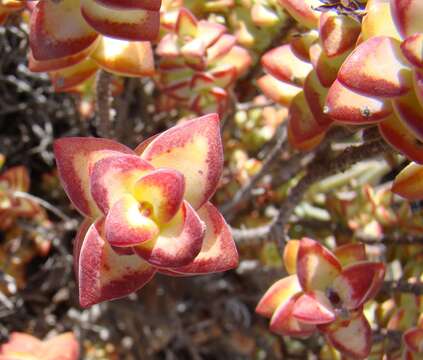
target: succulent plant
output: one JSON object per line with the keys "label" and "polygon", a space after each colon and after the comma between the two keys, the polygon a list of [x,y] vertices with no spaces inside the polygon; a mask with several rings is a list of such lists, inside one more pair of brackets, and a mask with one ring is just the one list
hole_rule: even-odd
{"label": "succulent plant", "polygon": [[77,235],[74,246],[75,268],[78,279],[81,305],[85,307],[103,301],[125,296],[143,286],[158,272],[176,276],[194,275],[229,270],[238,264],[238,254],[228,226],[219,211],[208,201],[215,191],[222,172],[223,158],[218,115],[212,114],[180,124],[142,143],[134,151],[112,140],[93,138],[63,138],[56,141],[55,150],[59,173],[67,194],[75,206],[86,218]]}
{"label": "succulent plant", "polygon": [[270,317],[270,330],[280,335],[306,337],[317,331],[322,332],[329,343],[346,356],[359,359],[367,357],[371,349],[371,330],[370,325],[363,313],[363,304],[377,294],[384,278],[385,268],[383,263],[367,261],[364,244],[352,243],[336,248],[333,253],[314,240],[305,238],[301,240],[290,240],[286,245],[283,259],[287,272],[291,275],[274,283],[266,292],[255,309],[261,316]]}
{"label": "succulent plant", "polygon": [[29,69],[35,72],[49,72],[55,88],[61,91],[70,91],[93,76],[99,68],[118,74],[126,76],[151,76],[154,72],[154,61],[150,41],[155,39],[158,35],[160,20],[160,0],[146,3],[132,2],[121,3],[117,1],[69,0],[58,1],[45,0],[37,3],[32,9],[30,19],[30,40]]}
{"label": "succulent plant", "polygon": [[362,31],[358,45],[342,65],[335,81],[328,94],[327,101],[327,114],[340,123],[355,124],[377,124],[381,134],[388,143],[410,159],[418,163],[422,162],[422,154],[420,142],[423,138],[420,133],[422,108],[422,104],[420,100],[420,69],[423,65],[423,60],[418,49],[423,38],[423,28],[419,24],[418,20],[423,12],[420,1],[392,1],[368,1],[366,8],[366,15],[363,19]]}
{"label": "succulent plant", "polygon": [[318,5],[319,1],[294,1],[286,0],[281,2],[283,8],[309,30],[302,33],[292,34],[287,44],[282,45],[271,50],[264,54],[261,60],[262,65],[267,74],[258,79],[257,83],[266,96],[278,103],[289,108],[289,121],[288,128],[290,142],[295,147],[301,150],[309,150],[319,144],[327,130],[333,123],[333,119],[328,116],[328,110],[325,103],[329,89],[336,79],[337,73],[344,60],[353,49],[360,33],[360,23],[350,17],[333,11],[321,12],[314,10],[312,6]]}
{"label": "succulent plant", "polygon": [[159,59],[157,83],[164,95],[173,98],[179,104],[198,114],[203,114],[214,111],[222,114],[229,102],[231,85],[247,70],[251,62],[251,57],[245,49],[237,45],[235,37],[226,33],[226,27],[217,23],[204,20],[198,21],[188,9],[180,8],[173,30],[165,35],[161,40],[156,51]]}

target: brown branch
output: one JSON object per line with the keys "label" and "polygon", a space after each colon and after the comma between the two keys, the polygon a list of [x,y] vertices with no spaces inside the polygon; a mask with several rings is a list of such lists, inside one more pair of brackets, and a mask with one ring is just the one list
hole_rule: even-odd
{"label": "brown branch", "polygon": [[327,156],[330,149],[330,145],[335,141],[338,141],[349,137],[352,135],[351,131],[343,127],[335,127],[327,133],[326,137],[318,147],[314,151],[314,153],[306,152],[300,152],[293,155],[290,159],[280,162],[277,166],[281,171],[272,178],[272,187],[278,187],[290,180],[303,168],[308,166],[310,162],[320,161]]}
{"label": "brown branch", "polygon": [[405,281],[385,281],[383,284],[381,291],[388,292],[393,292],[410,293],[416,295],[423,295],[423,282],[410,283]]}
{"label": "brown branch", "polygon": [[288,196],[282,203],[279,210],[279,215],[270,224],[257,228],[241,230],[233,230],[233,236],[238,241],[249,241],[257,239],[270,240],[277,242],[281,251],[283,251],[284,245],[286,240],[285,227],[293,211],[302,199],[305,193],[311,185],[318,181],[335,173],[344,171],[356,163],[366,159],[383,153],[392,149],[381,139],[358,146],[351,146],[347,148],[334,159],[322,161],[312,161],[307,168],[306,174],[291,190]]}
{"label": "brown branch", "polygon": [[387,339],[397,345],[401,345],[402,331],[383,329],[373,330],[373,343],[384,341]]}
{"label": "brown branch", "polygon": [[[222,206],[221,211],[229,222],[236,214],[236,209],[240,208],[241,204],[246,202],[251,199],[253,187],[267,174],[269,170],[277,168],[282,170],[276,174],[272,175],[272,187],[277,187],[288,181],[304,167],[304,163],[307,163],[312,157],[313,153],[302,152],[292,155],[289,159],[281,160],[278,164],[279,156],[289,144],[286,140],[285,122],[279,128],[275,136],[277,140],[275,145],[269,152],[263,162],[261,170],[246,183],[242,188],[238,190],[232,200]],[[319,145],[315,151],[315,160],[327,155],[331,142],[350,136],[351,132],[339,127],[329,132],[323,142]],[[279,136],[281,130],[285,131]],[[307,159],[307,162],[303,161]]]}
{"label": "brown branch", "polygon": [[266,240],[269,236],[270,231],[272,227],[272,222],[267,225],[260,226],[260,227],[245,229],[239,229],[233,228],[231,229],[232,235],[236,242],[240,245],[244,243],[260,242],[261,241]]}
{"label": "brown branch", "polygon": [[97,74],[96,83],[96,108],[98,116],[98,132],[100,136],[107,138],[111,136],[112,127],[111,126],[110,112],[111,92],[111,86],[112,74],[111,74],[104,70],[99,70]]}
{"label": "brown branch", "polygon": [[20,191],[15,191],[11,193],[13,194],[12,195],[17,198],[21,198],[29,200],[34,202],[48,210],[70,226],[71,228],[75,228],[76,224],[74,220],[68,216],[61,210],[57,207],[47,201],[43,199],[28,193]]}
{"label": "brown branch", "polygon": [[291,155],[291,157],[287,159],[275,164],[274,169],[272,176],[271,183],[272,188],[277,188],[293,178],[297,174],[303,169],[312,158],[312,154],[302,152]]}
{"label": "brown branch", "polygon": [[128,78],[125,82],[124,94],[118,99],[117,105],[117,109],[115,129],[115,138],[121,141],[125,141],[128,133],[133,126],[128,115],[129,113],[130,107],[134,97],[136,88],[141,81],[137,78]]}
{"label": "brown branch", "polygon": [[252,102],[238,103],[236,105],[236,111],[247,111],[255,109],[263,109],[263,108],[276,105],[277,104],[273,101],[268,101],[264,103],[256,103]]}
{"label": "brown branch", "polygon": [[385,235],[381,237],[377,238],[371,238],[361,237],[357,238],[358,241],[369,245],[423,245],[423,237],[419,236],[416,236],[408,234],[402,235]]}
{"label": "brown branch", "polygon": [[248,182],[244,186],[240,188],[234,196],[232,200],[222,206],[221,210],[223,214],[227,219],[234,209],[243,203],[247,202],[252,196],[252,190],[257,183],[266,175],[268,171],[274,163],[279,157],[283,149],[284,145],[287,145],[286,138],[286,123],[282,123],[276,132],[275,136],[276,140],[274,147],[271,149],[263,161],[262,166],[259,172],[250,178]]}
{"label": "brown branch", "polygon": [[347,148],[333,160],[322,161],[312,161],[306,174],[291,191],[280,207],[279,211],[279,215],[273,226],[273,231],[278,237],[273,239],[278,240],[280,249],[283,249],[286,239],[286,235],[284,230],[285,226],[288,221],[290,216],[295,208],[302,199],[305,193],[311,185],[320,180],[336,173],[343,172],[356,163],[371,157],[382,154],[390,149],[389,145],[382,139],[381,139],[358,146],[351,146]]}

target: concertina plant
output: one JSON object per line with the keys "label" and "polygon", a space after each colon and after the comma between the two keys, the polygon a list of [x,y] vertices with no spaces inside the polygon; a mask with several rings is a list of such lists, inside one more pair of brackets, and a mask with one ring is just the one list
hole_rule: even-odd
{"label": "concertina plant", "polygon": [[76,238],[74,246],[74,263],[79,286],[79,297],[81,305],[85,307],[107,300],[125,296],[141,288],[158,272],[173,276],[195,275],[223,271],[236,267],[238,263],[238,254],[228,226],[220,213],[209,201],[216,189],[222,172],[223,158],[219,121],[217,114],[210,114],[178,125],[142,143],[133,150],[112,140],[93,138],[63,138],[55,141],[54,149],[59,173],[67,194],[75,206],[85,217]]}
{"label": "concertina plant", "polygon": [[[263,30],[254,27],[280,27],[283,10],[297,21],[302,32],[291,33],[286,43],[269,50],[260,59],[266,73],[257,80],[257,85],[268,98],[288,109],[288,138],[294,148],[303,151],[315,150],[331,127],[340,125],[353,128],[375,125],[385,141],[411,161],[394,181],[392,191],[410,200],[423,200],[422,115],[422,81],[423,7],[420,0],[319,1],[301,0],[258,1],[247,4],[249,17],[244,20],[244,9],[238,2],[210,2],[204,7],[168,1],[169,14],[160,9],[160,1],[65,0],[32,2],[0,0],[0,24],[14,12],[26,8],[29,15],[30,42],[29,67],[33,72],[48,72],[56,91],[80,92],[99,69],[126,76],[151,76],[160,91],[165,110],[181,106],[191,114],[218,113],[223,116],[228,111],[235,82],[243,76],[255,59],[244,47],[265,48],[252,39]],[[198,275],[228,270],[237,266],[238,254],[228,226],[220,213],[210,202],[222,173],[223,159],[219,120],[217,114],[209,114],[180,124],[145,141],[133,150],[112,140],[97,138],[62,138],[55,142],[54,149],[60,176],[67,194],[75,207],[85,218],[75,239],[74,260],[80,303],[84,307],[128,295],[142,287],[158,273],[174,276]],[[257,313],[270,318],[270,329],[280,335],[307,337],[318,331],[342,354],[354,358],[364,358],[370,355],[372,330],[363,312],[382,284],[386,266],[368,260],[364,245],[357,243],[336,247],[332,253],[313,239],[290,240],[285,247],[284,260],[289,276],[280,280],[269,289],[257,306]],[[421,357],[422,321],[404,333],[404,358],[412,359]],[[15,182],[14,177],[26,178],[22,169],[11,169],[0,177],[0,191],[27,191],[29,181]],[[212,20],[198,20],[195,14],[235,9],[229,21],[234,23],[236,34],[230,34],[224,25]],[[24,206],[32,204],[8,196],[0,203],[15,217],[32,215]],[[155,50],[158,60],[158,73],[154,69],[154,53],[150,41],[157,41]],[[358,6],[352,10],[364,10],[358,19],[350,9],[351,3]],[[407,217],[400,213],[395,222],[407,222]],[[348,225],[362,221],[355,219]]]}
{"label": "concertina plant", "polygon": [[370,325],[363,313],[363,305],[377,293],[384,279],[385,268],[383,263],[367,261],[364,245],[359,243],[343,245],[335,249],[333,253],[314,240],[304,238],[300,240],[291,240],[287,243],[283,257],[285,266],[289,276],[278,281],[269,288],[257,306],[256,312],[263,316],[271,318],[270,323],[270,330],[280,335],[307,337],[318,331],[322,332],[330,344],[344,355],[359,359],[369,356],[372,344],[371,338],[372,332]]}
{"label": "concertina plant", "polygon": [[146,2],[135,2],[80,0],[63,0],[57,1],[19,2],[25,4],[29,13],[29,39],[31,51],[29,55],[29,69],[34,72],[48,72],[56,91],[75,92],[80,92],[84,90],[84,84],[95,75],[99,69],[125,76],[151,76],[154,72],[154,60],[150,41],[155,39],[159,33],[160,15],[160,0]]}

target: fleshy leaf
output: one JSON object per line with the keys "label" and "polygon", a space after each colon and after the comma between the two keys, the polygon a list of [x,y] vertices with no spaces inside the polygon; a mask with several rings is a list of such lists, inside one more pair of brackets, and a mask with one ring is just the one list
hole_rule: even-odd
{"label": "fleshy leaf", "polygon": [[401,171],[396,177],[392,186],[391,191],[411,201],[423,200],[423,166],[415,163],[411,163]]}
{"label": "fleshy leaf", "polygon": [[73,243],[73,258],[74,270],[75,278],[78,279],[79,266],[79,262],[80,252],[86,235],[88,231],[92,224],[92,220],[88,218],[85,218],[80,225],[74,240]]}
{"label": "fleshy leaf", "polygon": [[295,304],[300,294],[298,294],[289,298],[285,299],[285,301],[281,302],[273,314],[271,318],[270,326],[270,330],[278,335],[289,336],[306,337],[312,334],[316,329],[315,325],[303,323],[299,321],[293,316],[293,312]]}
{"label": "fleshy leaf", "polygon": [[69,332],[68,333],[64,333],[44,341],[42,344],[42,353],[39,359],[50,360],[75,360],[79,359],[79,346],[78,342],[73,333]]}
{"label": "fleshy leaf", "polygon": [[196,209],[200,208],[214,193],[221,175],[223,164],[223,153],[220,134],[219,118],[217,114],[210,114],[184,123],[174,127],[162,133],[149,144],[141,155],[142,158],[148,161],[156,167],[163,167],[177,170],[185,176],[185,199]]}
{"label": "fleshy leaf", "polygon": [[321,2],[318,0],[279,0],[280,5],[295,19],[302,25],[312,29],[317,27],[319,18],[321,13],[313,9],[320,6]]}
{"label": "fleshy leaf", "polygon": [[350,52],[346,52],[337,56],[334,56],[330,58],[328,57],[319,43],[315,43],[310,49],[310,58],[315,68],[315,71],[322,86],[326,87],[330,87],[337,78],[338,72]]}
{"label": "fleshy leaf", "polygon": [[261,26],[266,27],[272,26],[277,24],[279,22],[279,18],[276,12],[271,9],[271,8],[260,3],[255,3],[251,8],[251,18],[255,25],[261,27]]}
{"label": "fleshy leaf", "polygon": [[173,217],[171,221],[160,227],[160,234],[153,240],[141,244],[134,247],[134,252],[154,266],[166,268],[172,268],[184,266],[190,264],[200,252],[205,234],[205,226],[197,214],[189,204],[185,200],[182,206],[178,213]]}
{"label": "fleshy leaf", "polygon": [[291,275],[296,273],[297,257],[300,244],[300,240],[289,240],[286,244],[284,249],[283,256],[283,262],[288,274],[292,274]]}
{"label": "fleshy leaf", "polygon": [[341,265],[333,254],[319,243],[311,239],[303,238],[300,242],[300,246],[298,251],[297,264],[297,272],[300,283],[304,291],[319,290],[324,292],[331,286],[333,281],[341,272]]}
{"label": "fleshy leaf", "polygon": [[200,218],[206,224],[206,231],[200,252],[191,264],[181,267],[172,269],[176,274],[191,275],[212,273],[226,271],[237,267],[238,263],[238,254],[235,243],[232,237],[231,232],[223,217],[211,203],[205,203],[197,212]]}
{"label": "fleshy leaf", "polygon": [[189,10],[185,8],[181,8],[179,11],[178,16],[175,27],[176,32],[180,39],[188,38],[192,38],[196,37],[197,33],[197,20],[193,14]]}
{"label": "fleshy leaf", "polygon": [[[220,36],[218,40],[210,47],[207,50],[207,58],[209,62],[220,60],[221,57],[225,55],[232,49],[236,42],[236,40],[235,36],[229,34],[225,34],[221,36]],[[225,64],[224,60],[221,62]]]}
{"label": "fleshy leaf", "polygon": [[98,207],[106,214],[114,203],[120,199],[124,193],[131,193],[137,180],[154,169],[149,163],[137,156],[122,153],[99,160],[94,164],[91,174],[90,183],[91,194]]}
{"label": "fleshy leaf", "polygon": [[136,9],[143,9],[156,11],[160,11],[161,0],[141,0],[143,1],[137,0],[95,0],[99,3],[107,7],[115,8]]}
{"label": "fleshy leaf", "polygon": [[263,93],[270,99],[280,104],[285,106],[289,106],[294,97],[300,92],[302,91],[302,88],[282,81],[269,74],[268,74],[261,77],[257,80],[257,84]]}
{"label": "fleshy leaf", "polygon": [[332,118],[342,123],[349,124],[369,124],[381,121],[389,116],[392,112],[391,100],[380,98],[367,95],[363,95],[344,86],[337,79],[330,88],[326,100],[326,113]]}
{"label": "fleshy leaf", "polygon": [[222,88],[226,88],[229,86],[236,80],[237,76],[237,72],[236,67],[228,65],[230,66],[223,65],[225,66],[217,67],[217,68],[210,71],[210,75],[214,78],[214,85]]}
{"label": "fleshy leaf", "polygon": [[[165,34],[157,46],[156,51],[157,55],[164,57],[166,57],[160,61],[162,62],[168,60],[165,58],[170,57],[172,58],[174,57],[178,57],[180,54],[180,50],[178,44],[178,38],[176,34],[170,33]],[[161,66],[163,66],[162,63]]]}
{"label": "fleshy leaf", "polygon": [[401,51],[399,41],[389,37],[377,36],[370,39],[360,44],[349,56],[343,64],[338,73],[338,79],[342,84],[363,94],[386,97],[393,97],[403,95],[410,89],[411,81],[411,72]]}
{"label": "fleshy leaf", "polygon": [[396,39],[400,40],[401,36],[399,35],[398,30],[392,18],[390,6],[389,1],[368,1],[366,8],[366,14],[363,18],[362,23],[362,31],[361,36],[364,41],[369,39],[375,36],[389,36]]}
{"label": "fleshy leaf", "polygon": [[289,83],[293,85],[299,86],[303,85],[306,77],[312,69],[312,65],[296,56],[293,52],[289,44],[286,44],[266,52],[261,59],[261,63],[264,69],[270,74],[274,76],[278,79]]}
{"label": "fleshy leaf", "polygon": [[132,150],[123,145],[111,140],[86,137],[84,138],[74,137],[62,138],[55,141],[54,146],[54,151],[60,177],[64,188],[68,196],[77,209],[83,214],[90,216],[97,216],[100,212],[91,196],[90,189],[90,177],[92,168],[96,162],[108,156],[119,155],[120,153],[129,154],[133,154]]}
{"label": "fleshy leaf", "polygon": [[105,238],[112,247],[128,247],[137,245],[155,239],[160,231],[159,227],[156,224],[150,217],[151,210],[149,208],[145,209],[142,206],[134,197],[128,194],[124,196],[112,205],[106,217],[105,224]]}
{"label": "fleshy leaf", "polygon": [[49,75],[55,91],[60,92],[64,92],[69,91],[75,87],[83,83],[89,79],[94,76],[98,69],[98,65],[90,58],[86,58],[86,59],[72,66],[56,71],[50,72]]}
{"label": "fleshy leaf", "polygon": [[343,267],[358,262],[367,260],[365,245],[362,243],[350,243],[338,247],[334,250],[334,254]]}
{"label": "fleshy leaf", "polygon": [[50,60],[60,58],[77,54],[90,46],[96,39],[98,35],[85,21],[81,15],[79,1],[69,0],[63,0],[59,1],[39,1],[35,7],[31,15],[30,32],[30,44],[33,55],[36,60]]}
{"label": "fleshy leaf", "polygon": [[205,54],[206,56],[206,49],[204,44],[201,39],[196,38],[186,43],[183,47],[181,47],[180,51],[185,61],[185,64],[193,69],[201,71],[201,70],[205,69],[206,63]]}
{"label": "fleshy leaf", "polygon": [[400,97],[396,98],[392,100],[393,106],[394,111],[396,115],[414,136],[421,141],[423,141],[423,110],[416,95],[412,90],[406,94]]}
{"label": "fleshy leaf", "polygon": [[64,69],[75,65],[79,63],[84,61],[93,50],[98,44],[99,37],[98,39],[91,44],[91,45],[80,52],[72,55],[49,60],[38,60],[33,56],[32,51],[29,52],[28,59],[28,68],[33,72],[50,72]]}
{"label": "fleshy leaf", "polygon": [[212,45],[223,35],[226,30],[225,26],[221,24],[209,21],[201,20],[197,24],[197,37],[202,40],[206,48],[210,47]]}
{"label": "fleshy leaf", "polygon": [[117,8],[113,7],[108,7],[95,0],[80,0],[81,12],[83,17],[88,24],[101,34],[123,40],[142,41],[146,41],[155,40],[158,36],[160,20],[159,11],[154,11],[142,9],[130,9],[122,7]]}
{"label": "fleshy leaf", "polygon": [[216,60],[221,64],[234,66],[236,68],[238,77],[244,75],[250,67],[252,63],[252,58],[248,51],[244,48],[240,46],[234,45],[227,54],[221,57]]}
{"label": "fleshy leaf", "polygon": [[364,261],[365,262],[354,263],[344,268],[340,276],[333,280],[332,288],[338,295],[341,299],[344,307],[350,310],[357,309],[368,300],[374,296],[379,290],[382,284],[384,278],[385,272],[384,264]]}
{"label": "fleshy leaf", "polygon": [[160,225],[171,220],[176,214],[181,206],[185,190],[185,184],[184,177],[177,171],[169,169],[158,169],[142,177],[134,184],[133,191],[134,197],[141,203],[148,203],[152,211],[151,217],[155,219]]}
{"label": "fleshy leaf", "polygon": [[81,248],[79,263],[79,299],[82,307],[87,307],[103,301],[110,300],[126,296],[142,287],[151,280],[156,270],[136,255],[117,255],[103,237],[103,221],[99,220],[90,227],[86,235]]}
{"label": "fleshy leaf", "polygon": [[13,332],[10,337],[8,342],[0,347],[0,359],[3,360],[77,360],[79,357],[79,345],[73,333],[64,333],[44,341],[41,341],[34,337],[24,333]]}
{"label": "fleshy leaf", "polygon": [[319,125],[324,126],[331,124],[334,121],[326,114],[325,101],[328,93],[328,89],[321,84],[317,75],[316,71],[311,71],[307,77],[305,81],[304,88],[304,94],[310,109],[316,121]]}
{"label": "fleshy leaf", "polygon": [[306,100],[304,92],[300,92],[295,96],[290,105],[289,110],[290,116],[288,126],[288,138],[291,144],[296,148],[302,150],[309,150],[318,145],[323,138],[326,131],[327,127],[319,125],[314,116]]}
{"label": "fleshy leaf", "polygon": [[410,63],[419,68],[423,68],[423,33],[418,33],[412,35],[408,37],[402,42],[401,47],[402,51],[404,55]]}
{"label": "fleshy leaf", "polygon": [[421,353],[423,345],[423,329],[421,328],[414,328],[407,330],[403,335],[403,341],[407,348],[409,350],[415,353]]}
{"label": "fleshy leaf", "polygon": [[401,34],[405,37],[412,35],[416,33],[423,33],[423,25],[421,21],[423,14],[423,3],[419,0],[390,0],[392,15],[399,30]]}
{"label": "fleshy leaf", "polygon": [[43,343],[35,337],[28,334],[16,332],[12,332],[10,335],[9,341],[0,347],[0,356],[10,356],[12,355],[17,356],[16,352],[26,353],[31,354],[37,353]]}
{"label": "fleshy leaf", "polygon": [[336,316],[333,308],[330,302],[324,293],[317,291],[310,291],[300,296],[295,303],[294,308],[292,314],[298,321],[309,324],[326,324],[334,321]]}
{"label": "fleshy leaf", "polygon": [[323,12],[320,17],[319,26],[319,31],[322,41],[322,45],[326,55],[330,58],[335,56],[339,56],[354,47],[361,30],[361,27],[359,22],[345,15],[339,15],[333,11],[326,12]]}
{"label": "fleshy leaf", "polygon": [[281,303],[285,303],[295,295],[301,292],[302,290],[296,275],[291,275],[275,282],[265,293],[256,307],[255,311],[262,316],[270,318]]}
{"label": "fleshy leaf", "polygon": [[198,72],[192,77],[191,82],[191,88],[196,91],[200,91],[205,89],[209,89],[213,86],[214,82],[214,78],[209,74],[204,72]]}
{"label": "fleshy leaf", "polygon": [[392,115],[380,123],[379,124],[379,130],[384,139],[388,143],[394,148],[401,152],[410,159],[420,164],[423,164],[423,145],[402,123],[396,116]]}
{"label": "fleshy leaf", "polygon": [[102,36],[98,46],[96,48],[91,54],[91,58],[102,68],[114,73],[125,76],[133,76],[137,77],[144,76],[150,76],[154,74],[154,60],[150,42],[128,41],[110,38],[111,37]]}
{"label": "fleshy leaf", "polygon": [[418,71],[414,71],[413,78],[414,88],[414,92],[418,100],[421,107],[423,108],[423,72],[416,70]]}
{"label": "fleshy leaf", "polygon": [[343,354],[354,359],[364,359],[369,355],[372,343],[371,339],[372,337],[372,331],[368,322],[364,315],[361,313],[356,317],[354,317],[351,321],[345,320],[341,320],[339,325],[333,330],[326,333],[327,338],[332,345]]}
{"label": "fleshy leaf", "polygon": [[290,43],[292,51],[294,52],[296,56],[308,62],[310,61],[310,47],[319,39],[319,34],[317,30],[311,30],[307,32],[300,34],[296,34],[290,39]]}

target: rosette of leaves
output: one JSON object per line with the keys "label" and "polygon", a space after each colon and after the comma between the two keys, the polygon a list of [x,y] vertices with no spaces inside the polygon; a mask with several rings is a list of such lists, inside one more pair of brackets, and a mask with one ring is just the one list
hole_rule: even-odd
{"label": "rosette of leaves", "polygon": [[154,72],[154,61],[150,41],[156,39],[159,31],[160,17],[159,12],[161,1],[157,0],[146,2],[135,1],[125,2],[110,0],[97,1],[91,0],[64,0],[60,1],[44,0],[31,7],[30,24],[30,40],[29,69],[35,72],[49,72],[54,88],[59,91],[70,91],[92,77],[100,68],[113,73],[126,76],[151,76]]}
{"label": "rosette of leaves", "polygon": [[270,318],[270,329],[277,334],[284,336],[308,337],[317,331],[323,333],[328,343],[346,356],[356,359],[366,358],[371,350],[371,337],[372,333],[370,325],[363,313],[363,305],[375,296],[382,284],[385,272],[384,263],[368,261],[364,245],[359,243],[351,243],[337,248],[332,252],[328,250],[319,243],[311,239],[304,238],[300,240],[292,240],[287,243],[283,257],[285,268],[290,275],[274,283],[263,296],[256,308],[256,312],[263,316]]}
{"label": "rosette of leaves", "polygon": [[186,276],[225,271],[238,265],[238,254],[228,226],[220,213],[209,201],[216,190],[223,167],[223,151],[221,142],[219,120],[217,114],[210,114],[178,125],[142,143],[134,151],[112,140],[95,138],[63,138],[56,141],[54,147],[59,174],[67,194],[75,206],[85,217],[74,242],[74,262],[79,288],[80,304],[85,307],[104,301],[126,296],[144,286],[159,272],[173,276]]}
{"label": "rosette of leaves", "polygon": [[[317,1],[306,1],[280,0],[282,7],[306,29],[303,33],[292,34],[287,43],[265,53],[261,60],[262,65],[267,74],[258,79],[257,84],[266,96],[278,103],[289,108],[289,115],[288,132],[290,143],[296,148],[302,150],[310,150],[320,143],[329,127],[333,124],[333,119],[329,116],[325,103],[329,89],[335,81],[339,69],[346,58],[354,48],[360,33],[361,25],[357,20],[332,10],[323,12],[314,9],[321,3]],[[359,112],[358,116],[363,119],[363,114]]]}
{"label": "rosette of leaves", "polygon": [[416,184],[421,172],[419,164],[423,164],[423,153],[421,145],[423,138],[423,78],[422,74],[423,64],[423,57],[421,49],[423,42],[423,26],[420,20],[423,15],[423,7],[421,1],[382,0],[384,1],[368,1],[358,46],[346,60],[340,69],[336,80],[330,89],[327,99],[327,113],[339,123],[356,124],[375,124],[386,141],[394,148],[416,163],[404,169],[394,184],[393,191],[409,199],[417,200],[422,198],[421,187]]}
{"label": "rosette of leaves", "polygon": [[177,104],[198,114],[213,112],[223,113],[228,106],[230,89],[237,79],[245,73],[251,62],[251,57],[245,49],[237,45],[235,37],[226,33],[226,27],[217,23],[205,20],[199,20],[188,10],[183,8],[179,11],[174,28],[162,38],[156,50],[159,60],[157,82],[160,89],[166,96],[175,100]]}

